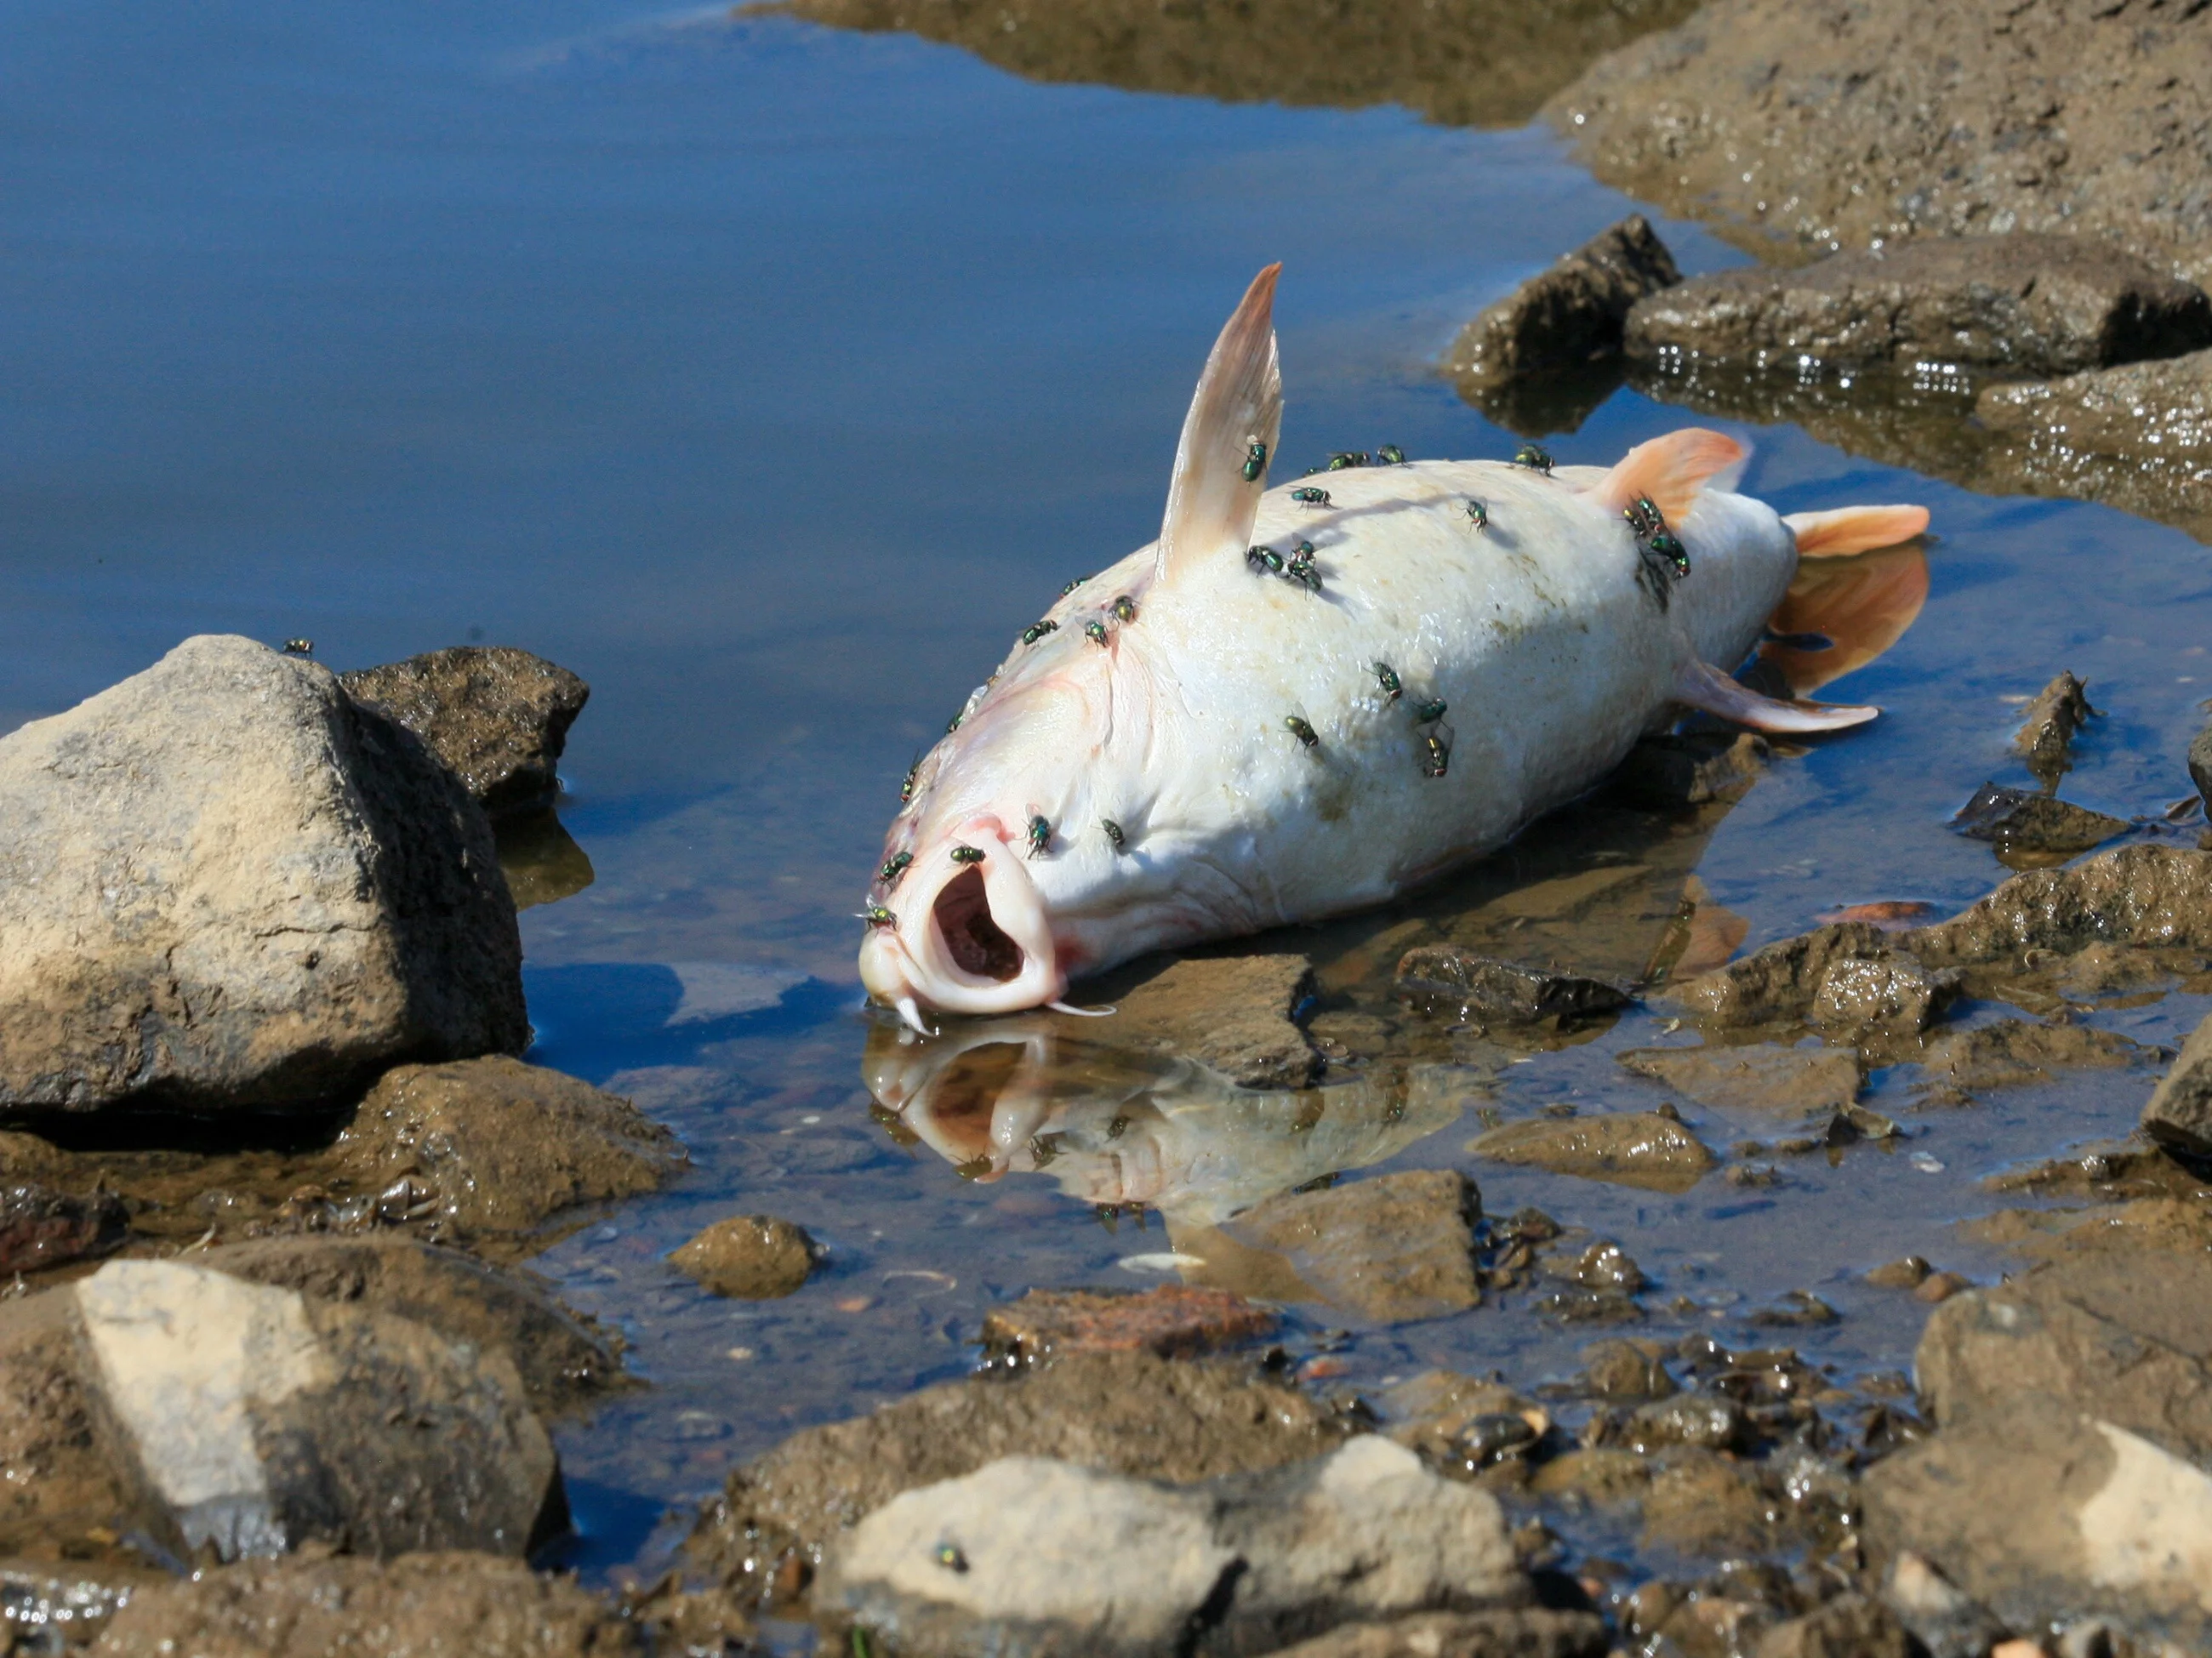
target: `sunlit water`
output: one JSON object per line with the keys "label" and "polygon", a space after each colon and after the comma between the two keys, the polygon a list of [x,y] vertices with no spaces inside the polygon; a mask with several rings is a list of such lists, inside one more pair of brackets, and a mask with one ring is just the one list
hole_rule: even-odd
{"label": "sunlit water", "polygon": [[[1877,1076],[1869,1100],[1907,1124],[1909,1143],[1790,1163],[1782,1187],[1660,1195],[1470,1163],[1474,1112],[1656,1103],[1612,1057],[1659,1034],[1642,1011],[1579,1046],[1471,1065],[1462,1090],[1378,1127],[1351,1082],[1328,1091],[1335,1140],[1294,1145],[1272,1108],[1170,1096],[1164,1120],[1217,1184],[1176,1212],[1103,1223],[1069,1168],[979,1182],[870,1112],[852,920],[906,764],[1060,586],[1152,536],[1182,412],[1206,343],[1255,269],[1280,258],[1288,463],[1394,440],[1418,457],[1510,452],[1428,367],[1474,308],[1626,210],[1540,131],[1449,131],[1389,109],[1335,113],[1032,85],[911,39],[559,0],[526,7],[18,8],[1,64],[0,729],[71,704],[200,630],[307,638],[340,669],[477,639],[526,646],[586,675],[595,694],[570,743],[563,818],[598,871],[592,887],[523,917],[538,1060],[629,1092],[684,1137],[696,1167],[672,1190],[592,1219],[537,1262],[574,1305],[620,1327],[652,1383],[560,1436],[592,1570],[665,1548],[678,1512],[782,1434],[969,1370],[983,1310],[1031,1286],[1158,1282],[1130,1266],[1218,1207],[1342,1167],[1468,1166],[1497,1214],[1528,1204],[1626,1244],[1658,1285],[1647,1330],[1741,1333],[1741,1316],[1792,1289],[1817,1292],[1845,1315],[1826,1331],[1775,1333],[1850,1371],[1903,1366],[1924,1309],[1855,1282],[1865,1266],[1909,1251],[1990,1272],[1949,1223],[1996,1205],[1977,1184],[1990,1170],[2131,1126],[2148,1081],[2106,1071],[1916,1115],[1901,1080]],[[2006,751],[2017,700],[2069,666],[2109,713],[2081,742],[2069,797],[2128,817],[2187,793],[2180,757],[2212,677],[2202,637],[2204,550],[2184,536],[2093,507],[1980,498],[1767,429],[1744,486],[1787,510],[1899,498],[1935,510],[1927,610],[1895,649],[1829,693],[1885,705],[1881,724],[1778,764],[1739,806],[1668,830],[1589,820],[1560,869],[1638,862],[1698,878],[1762,943],[1844,902],[1974,897],[2004,872],[1944,822],[1985,778],[2026,781]],[[1351,1337],[1346,1388],[1441,1363],[1530,1383],[1567,1372],[1583,1340],[1516,1304]],[[790,1300],[752,1306],[702,1296],[661,1259],[704,1223],[739,1210],[785,1215],[830,1246],[829,1268]],[[1681,416],[1626,391],[1552,446],[1561,461],[1606,461]],[[1377,967],[1358,952],[1398,914],[1301,935],[1340,1006],[1375,1002]],[[2095,1017],[2146,1041],[2171,1041],[2202,1007],[2183,997]],[[1449,918],[1522,867],[1513,855],[1401,912]],[[1739,259],[1692,226],[1662,227],[1686,269]],[[1296,1306],[1288,1340],[1307,1349],[1341,1315]],[[1690,1110],[1717,1149],[1758,1129]]]}

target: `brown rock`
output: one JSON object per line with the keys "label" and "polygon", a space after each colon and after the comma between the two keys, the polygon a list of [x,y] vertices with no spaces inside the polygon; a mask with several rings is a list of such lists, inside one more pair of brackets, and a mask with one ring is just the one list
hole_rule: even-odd
{"label": "brown rock", "polygon": [[121,1199],[101,1189],[80,1199],[39,1185],[25,1183],[0,1187],[0,1274],[33,1272],[105,1254],[122,1243],[127,1227],[127,1217]]}
{"label": "brown rock", "polygon": [[1641,739],[1606,784],[1606,793],[1626,804],[1656,811],[1683,810],[1741,795],[1765,771],[1771,752],[1768,741],[1755,733],[1741,732],[1731,735],[1715,733],[1666,734]]}
{"label": "brown rock", "polygon": [[2070,763],[2070,744],[2080,727],[2098,713],[2088,702],[2085,684],[2069,671],[2062,671],[2027,704],[2013,744],[2033,773],[2045,782],[2055,782]]}
{"label": "brown rock", "polygon": [[791,1295],[803,1286],[823,1252],[808,1233],[792,1222],[757,1215],[730,1218],[710,1225],[668,1256],[670,1263],[717,1296],[745,1299],[770,1299]]}
{"label": "brown rock", "polygon": [[1766,1632],[1757,1647],[1757,1658],[1913,1658],[1918,1647],[1893,1612],[1875,1599],[1848,1592],[1809,1613],[1787,1620]]}
{"label": "brown rock", "polygon": [[112,1619],[92,1649],[100,1658],[610,1658],[646,1651],[640,1632],[606,1602],[584,1590],[569,1577],[534,1573],[520,1562],[487,1555],[453,1552],[411,1554],[381,1562],[348,1556],[252,1562],[140,1590]]}
{"label": "brown rock", "polygon": [[556,1072],[500,1056],[434,1066],[402,1066],[386,1073],[368,1096],[337,1142],[340,1164],[372,1187],[406,1181],[405,1212],[432,1212],[464,1233],[531,1230],[556,1209],[636,1195],[653,1189],[685,1163],[686,1156],[671,1133],[646,1118],[626,1100]]}
{"label": "brown rock", "polygon": [[2002,856],[2070,857],[2128,831],[2128,822],[2053,797],[1991,783],[1985,783],[1952,820],[1953,827],[1969,837],[1991,842]]}
{"label": "brown rock", "polygon": [[1907,1256],[1869,1271],[1864,1277],[1867,1282],[1878,1287],[1916,1290],[1929,1278],[1931,1269],[1929,1263],[1919,1256]]}
{"label": "brown rock", "polygon": [[1844,1109],[1855,1101],[1862,1080],[1858,1056],[1852,1050],[1823,1047],[1806,1048],[1760,1044],[1747,1046],[1626,1050],[1616,1057],[1630,1071],[1661,1081],[1694,1102],[1726,1109],[1792,1110],[1824,1114]]}
{"label": "brown rock", "polygon": [[1581,1352],[1583,1387],[1591,1394],[1614,1399],[1656,1400],[1671,1397],[1678,1389],[1655,1344],[1616,1339],[1594,1343]]}
{"label": "brown rock", "polygon": [[339,682],[357,702],[376,708],[419,737],[487,811],[497,814],[541,810],[558,790],[556,768],[568,730],[591,694],[584,680],[522,649],[460,646],[342,675]]}
{"label": "brown rock", "polygon": [[1533,1474],[1529,1490],[1542,1497],[1571,1497],[1602,1507],[1615,1507],[1639,1500],[1650,1482],[1651,1468],[1646,1459],[1632,1451],[1616,1448],[1577,1448],[1543,1463]]}
{"label": "brown rock", "polygon": [[1305,957],[1291,953],[1161,959],[1152,957],[1081,988],[1083,994],[1115,1005],[1115,1017],[1104,1021],[1064,1017],[1060,1022],[1073,1036],[1152,1052],[1176,1054],[1198,1060],[1240,1086],[1274,1089],[1300,1087],[1319,1073],[1322,1060],[1294,1018],[1313,991],[1312,969]]}
{"label": "brown rock", "polygon": [[984,1320],[981,1339],[987,1351],[1003,1352],[1029,1364],[1070,1352],[1146,1351],[1163,1357],[1188,1356],[1272,1333],[1277,1321],[1271,1312],[1226,1291],[1169,1284],[1144,1292],[1032,1290],[1016,1302],[994,1309]]}
{"label": "brown rock", "polygon": [[2212,343],[2212,304],[2197,288],[2160,273],[2132,255],[2082,237],[2016,234],[1925,238],[1879,251],[1841,253],[1794,270],[1756,266],[1711,272],[1640,300],[1625,324],[1626,349],[1642,358],[1674,352],[1741,361],[1814,360],[1838,367],[1920,361],[1999,367],[2015,372],[2057,374],[2191,350]]}
{"label": "brown rock", "polygon": [[1957,969],[1930,970],[1909,957],[1894,956],[1881,960],[1850,958],[1834,962],[1820,977],[1808,1018],[1833,1039],[1908,1039],[1917,1036],[1944,1015],[1960,993],[1963,980]]}
{"label": "brown rock", "polygon": [[1686,1445],[1669,1450],[1657,1461],[1642,1499],[1644,1539],[1648,1546],[1664,1546],[1688,1555],[1763,1550],[1775,1540],[1770,1503],[1750,1468],[1711,1449]]}
{"label": "brown rock", "polygon": [[1881,930],[1867,923],[1828,925],[1764,947],[1748,957],[1677,985],[1670,993],[1697,1017],[1720,1025],[1745,1025],[1802,1018],[1808,1014],[1822,980],[1832,965],[1845,960],[1886,960],[1892,951],[1888,938]]}
{"label": "brown rock", "polygon": [[2141,1116],[2141,1128],[2168,1151],[2197,1158],[2212,1158],[2212,1016],[2208,1016],[2191,1034],[2165,1077],[2157,1084]]}
{"label": "brown rock", "polygon": [[1417,946],[1401,958],[1395,975],[1398,993],[1415,1000],[1450,1005],[1464,1017],[1504,1024],[1530,1024],[1553,1019],[1565,1025],[1612,1012],[1629,1005],[1633,998],[1620,987],[1578,975],[1540,970],[1480,956],[1455,944]]}
{"label": "brown rock", "polygon": [[1603,1622],[1595,1613],[1528,1607],[1475,1612],[1423,1613],[1388,1622],[1348,1625],[1278,1651],[1274,1658],[1598,1658],[1607,1650]]}
{"label": "brown rock", "polygon": [[1673,258],[1647,221],[1639,214],[1622,220],[1522,284],[1511,295],[1491,306],[1468,324],[1447,355],[1443,367],[1466,386],[1484,391],[1532,377],[1553,374],[1619,353],[1623,320],[1638,301],[1681,280]]}
{"label": "brown rock", "polygon": [[[1388,1388],[1379,1400],[1390,1437],[1422,1455],[1432,1466],[1449,1467],[1456,1462],[1480,1467],[1486,1459],[1483,1449],[1509,1438],[1517,1453],[1533,1446],[1550,1425],[1547,1412],[1503,1384],[1444,1370],[1429,1370]],[[1494,1433],[1491,1424],[1500,1418],[1510,1418],[1508,1435]]]}
{"label": "brown rock", "polygon": [[84,1540],[98,1527],[114,1536],[129,1528],[123,1517],[135,1515],[135,1502],[100,1448],[98,1396],[82,1380],[76,1328],[65,1293],[51,1291],[0,1303],[0,1558],[17,1555],[51,1560],[61,1548],[81,1553]]}
{"label": "brown rock", "polygon": [[1687,1191],[1714,1163],[1712,1154],[1679,1121],[1656,1113],[1619,1113],[1601,1116],[1524,1120],[1492,1130],[1468,1144],[1469,1155],[1662,1192]]}
{"label": "brown rock", "polygon": [[1914,1299],[1926,1303],[1938,1304],[1972,1287],[1972,1281],[1962,1275],[1949,1272],[1939,1272],[1932,1274],[1914,1289]]}
{"label": "brown rock", "polygon": [[1957,917],[1901,936],[1911,952],[1931,963],[2014,961],[2031,949],[2070,954],[2098,943],[2212,950],[2212,853],[2155,844],[2124,846],[2067,868],[2030,872],[2014,876]]}
{"label": "brown rock", "polygon": [[1473,1181],[1456,1170],[1419,1170],[1382,1175],[1316,1191],[1281,1194],[1249,1210],[1225,1228],[1237,1241],[1286,1255],[1300,1279],[1334,1305],[1376,1321],[1392,1322],[1437,1316],[1478,1305],[1482,1297],[1473,1263],[1473,1223],[1480,1218],[1480,1197]]}
{"label": "brown rock", "polygon": [[1988,428],[2016,440],[2043,465],[2063,475],[2099,460],[2117,460],[2181,485],[2212,459],[2212,350],[2166,359],[2090,370],[2054,380],[1990,386],[1979,392],[1973,412]]}

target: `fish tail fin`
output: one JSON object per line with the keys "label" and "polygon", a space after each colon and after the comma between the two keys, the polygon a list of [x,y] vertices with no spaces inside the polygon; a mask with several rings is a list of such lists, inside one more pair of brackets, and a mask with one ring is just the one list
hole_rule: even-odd
{"label": "fish tail fin", "polygon": [[1611,512],[1619,513],[1640,498],[1649,498],[1669,524],[1678,524],[1689,514],[1698,494],[1707,487],[1725,487],[1735,479],[1729,469],[1740,469],[1749,457],[1744,446],[1726,434],[1707,428],[1683,428],[1635,446],[1592,488],[1592,492]]}
{"label": "fish tail fin", "polygon": [[1164,583],[1182,567],[1224,553],[1240,556],[1249,542],[1281,425],[1282,391],[1272,308],[1280,263],[1261,270],[1220,334],[1208,358],[1182,430],[1157,556],[1157,578]]}
{"label": "fish tail fin", "polygon": [[1916,506],[1894,505],[1848,507],[1785,515],[1783,520],[1794,534],[1800,558],[1843,556],[1892,546],[1914,538],[1925,531],[1930,517],[1927,508]]}
{"label": "fish tail fin", "polygon": [[1875,707],[1779,701],[1765,697],[1705,663],[1692,658],[1679,670],[1669,693],[1672,700],[1751,729],[1774,734],[1797,734],[1831,732],[1864,724],[1878,716],[1880,710]]}

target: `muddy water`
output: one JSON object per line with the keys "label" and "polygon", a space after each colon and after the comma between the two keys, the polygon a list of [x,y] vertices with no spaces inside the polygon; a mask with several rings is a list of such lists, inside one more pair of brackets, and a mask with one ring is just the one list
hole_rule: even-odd
{"label": "muddy water", "polygon": [[[526,645],[584,673],[595,695],[570,744],[564,840],[514,846],[539,1060],[632,1094],[690,1145],[694,1172],[666,1193],[589,1219],[537,1262],[576,1306],[621,1327],[647,1388],[562,1431],[587,1570],[611,1571],[666,1549],[678,1511],[782,1433],[967,1370],[982,1312],[1031,1285],[1146,1284],[1180,1271],[1296,1297],[1275,1267],[1210,1242],[1236,1208],[1290,1186],[1358,1169],[1466,1166],[1495,1215],[1528,1206],[1626,1245],[1653,1282],[1644,1333],[1791,1342],[1849,1376],[1904,1365],[1924,1309],[1856,1275],[1908,1251],[1984,1277],[1998,1264],[1954,1235],[1991,1171],[2130,1127],[2148,1084],[2139,1072],[2079,1072],[1960,1108],[1918,1109],[1912,1067],[1876,1073],[1866,1096],[1905,1137],[1771,1163],[1778,1183],[1652,1192],[1475,1163],[1464,1146],[1490,1121],[1660,1103],[1613,1056],[1668,1039],[1662,1014],[1639,1011],[1569,1042],[1515,1048],[1406,1015],[1386,981],[1407,939],[1446,937],[1627,978],[1789,933],[1838,904],[1898,898],[1957,906],[2004,873],[1945,821],[1984,780],[2028,781],[2006,749],[2018,701],[2070,667],[2107,714],[2080,741],[2068,797],[2131,818],[2187,793],[2180,756],[2211,686],[2201,545],[2108,508],[1980,494],[1844,453],[1794,426],[1735,426],[1758,446],[1746,486],[1788,510],[1899,498],[1934,508],[1925,607],[1910,632],[1829,691],[1888,709],[1874,728],[1778,759],[1741,800],[1683,816],[1581,807],[1492,862],[1382,914],[1279,938],[1321,969],[1316,1029],[1342,1051],[1326,1086],[1296,1096],[1233,1096],[1200,1076],[1015,1028],[962,1059],[908,1044],[859,1007],[851,918],[907,762],[1059,586],[1150,536],[1191,378],[1220,318],[1256,264],[1281,257],[1289,461],[1394,440],[1415,455],[1502,454],[1511,444],[1426,368],[1475,307],[1625,210],[1538,132],[1428,126],[1399,109],[1288,108],[1031,83],[911,36],[562,0],[529,8],[228,9],[221,17],[35,10],[5,62],[9,256],[1,261],[0,727],[69,705],[199,630],[307,638],[341,669],[477,638]],[[1379,1329],[1294,1298],[1288,1340],[1361,1389],[1436,1363],[1538,1384],[1593,1337],[1514,1295],[1455,1319]],[[704,1297],[661,1258],[705,1223],[740,1210],[797,1219],[831,1248],[828,1269],[789,1300],[750,1306]],[[977,1163],[974,1130],[1015,1088],[1040,1100],[1060,1154],[1037,1170]],[[1682,416],[1625,389],[1552,445],[1560,461],[1604,461]],[[2184,994],[2083,1015],[2147,1042],[2172,1042],[2203,1005]],[[1781,1131],[1685,1102],[1683,1114],[1717,1151]],[[1818,1330],[1749,1322],[1797,1290],[1842,1315]],[[1738,258],[1690,226],[1664,226],[1686,270]],[[931,1111],[902,1120],[871,1095],[903,1102],[945,1067]]]}

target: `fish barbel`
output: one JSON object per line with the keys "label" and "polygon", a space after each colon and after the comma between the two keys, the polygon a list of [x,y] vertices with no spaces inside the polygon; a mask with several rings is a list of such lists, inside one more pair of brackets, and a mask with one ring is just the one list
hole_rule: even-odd
{"label": "fish barbel", "polygon": [[1876,506],[1784,517],[1726,487],[1744,452],[1723,434],[1686,428],[1637,446],[1612,469],[1420,460],[1331,471],[1325,505],[1266,485],[1282,416],[1270,266],[1255,279],[1211,353],[1181,436],[1160,538],[1066,592],[1015,647],[911,775],[870,901],[859,968],[869,993],[923,1029],[922,1009],[986,1015],[1057,1003],[1072,981],[1143,953],[1365,908],[1505,842],[1530,821],[1600,782],[1644,733],[1692,708],[1768,732],[1832,732],[1873,719],[1875,708],[1767,700],[1732,679],[1804,557],[1856,552],[1905,541],[1926,527],[1924,508]]}

